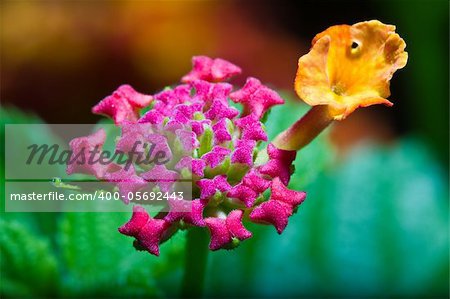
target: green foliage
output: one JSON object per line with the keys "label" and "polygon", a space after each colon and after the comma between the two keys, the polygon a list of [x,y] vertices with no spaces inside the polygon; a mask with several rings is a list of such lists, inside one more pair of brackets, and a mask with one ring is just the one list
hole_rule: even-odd
{"label": "green foliage", "polygon": [[[51,237],[55,227],[57,214],[49,213],[0,213],[1,217],[6,220],[15,220],[21,223],[26,223],[33,232],[40,233]],[[44,141],[53,144],[60,144],[61,142],[53,133],[48,126],[44,126],[33,127],[33,130],[28,129],[24,126],[20,126],[20,136],[15,137],[15,143],[23,145],[22,148],[34,143],[40,144]],[[5,139],[5,124],[17,125],[24,124],[43,124],[42,120],[36,116],[19,110],[14,108],[5,108],[0,105],[0,124],[1,128],[0,133],[0,139],[4,145]],[[5,181],[5,149],[3,145],[0,148],[0,167],[1,175],[0,202],[1,207],[0,211],[4,212],[5,202],[5,190],[4,185]],[[64,167],[60,165],[54,165],[52,166],[43,164],[39,169],[41,178],[58,176],[64,173]],[[8,184],[10,192],[19,192],[27,189],[27,185],[20,183]],[[9,176],[15,179],[15,169],[9,169]],[[48,189],[43,183],[39,188]],[[15,130],[19,131],[19,125]],[[38,189],[33,191],[39,192]]]}
{"label": "green foliage", "polygon": [[[273,227],[245,223],[254,236],[232,251],[210,252],[206,280],[207,294],[213,296],[330,296],[408,296],[415,295],[444,296],[448,291],[448,184],[441,168],[424,145],[412,137],[389,147],[369,145],[360,146],[339,162],[324,133],[299,153],[295,163],[296,170],[289,188],[307,191],[308,196],[280,237]],[[184,261],[185,233],[181,232],[161,246],[161,257],[155,257],[145,252],[137,252],[132,245],[132,239],[119,234],[116,229],[129,219],[129,213],[4,213],[0,222],[1,270],[2,276],[1,295],[82,297],[91,296],[140,297],[172,297],[179,294]],[[306,107],[297,102],[289,102],[283,106],[275,107],[265,124],[271,139],[306,111]],[[28,122],[24,114],[8,112],[10,122]]]}
{"label": "green foliage", "polygon": [[[207,283],[208,295],[281,297],[288,296],[376,296],[410,296],[414,295],[445,296],[448,291],[448,185],[445,180],[445,174],[428,149],[415,139],[406,139],[391,147],[364,145],[356,149],[341,161],[336,161],[333,151],[322,135],[299,153],[295,162],[296,172],[291,181],[290,188],[308,192],[307,199],[291,219],[287,228],[280,237],[272,227],[262,227],[249,223],[245,225],[255,234],[234,251],[221,251],[210,255],[209,274]],[[288,102],[285,106],[273,108],[267,125],[271,139],[295,119],[290,119],[295,109],[305,110],[300,104]]]}
{"label": "green foliage", "polygon": [[[10,296],[55,295],[59,284],[59,278],[57,274],[57,262],[55,257],[50,248],[49,241],[32,233],[29,229],[15,221],[8,221],[0,220],[0,250],[1,256],[0,265],[0,269],[2,276],[2,282],[0,285],[0,293],[2,296]],[[55,286],[50,289],[49,286]]]}
{"label": "green foliage", "polygon": [[27,113],[17,109],[13,107],[10,107],[6,108],[2,106],[0,106],[0,122],[2,125],[7,124],[35,124],[44,123],[38,117],[30,113]]}
{"label": "green foliage", "polygon": [[62,265],[65,269],[63,295],[71,295],[75,294],[79,296],[95,295],[122,296],[160,296],[164,294],[164,290],[158,288],[169,275],[172,280],[181,274],[180,268],[183,256],[183,240],[179,238],[170,241],[162,247],[163,254],[159,259],[145,252],[137,252],[132,245],[132,239],[118,233],[117,228],[130,219],[128,213],[65,213],[59,226],[58,237]]}
{"label": "green foliage", "polygon": [[[384,295],[401,296],[423,295],[444,296],[448,291],[448,192],[442,171],[420,142],[406,140],[391,148],[365,146],[357,149],[332,169],[319,173],[314,183],[304,185],[301,180],[291,182],[290,188],[307,191],[308,198],[291,220],[286,230],[280,237],[272,227],[263,228],[249,225],[255,237],[245,242],[236,251],[214,253],[210,262],[209,295],[225,294],[231,296],[238,294],[235,290],[239,290],[240,295],[283,296],[303,295],[308,296],[380,296]],[[310,145],[318,154],[326,155],[328,149],[315,142]]]}
{"label": "green foliage", "polygon": [[[178,293],[178,286],[173,286],[173,281],[181,281],[181,268],[184,257],[184,233],[180,233],[163,245],[161,257],[157,258],[145,252],[137,252],[132,245],[133,239],[118,233],[117,228],[129,219],[129,213],[6,213],[2,212],[0,226],[2,232],[0,257],[1,261],[1,296],[70,296],[107,295],[116,297],[121,296],[172,296]],[[4,140],[4,124],[42,123],[37,117],[23,113],[17,110],[1,108],[2,120],[2,140]],[[20,137],[23,144],[27,144],[41,140],[59,142],[44,125],[40,131],[23,131]],[[4,152],[2,152],[0,166],[4,170]],[[105,126],[109,130],[113,130],[112,126]]]}

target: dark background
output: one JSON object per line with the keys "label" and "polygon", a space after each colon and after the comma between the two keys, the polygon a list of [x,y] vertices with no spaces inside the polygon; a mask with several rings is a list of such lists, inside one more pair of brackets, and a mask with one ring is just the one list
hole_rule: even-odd
{"label": "dark background", "polygon": [[[11,105],[36,113],[49,123],[95,123],[100,117],[90,114],[90,108],[122,83],[127,82],[142,92],[153,93],[165,86],[175,83],[190,67],[190,57],[199,54],[225,58],[242,66],[246,75],[253,75],[282,89],[291,90],[298,57],[307,52],[312,36],[333,24],[349,24],[374,18],[397,26],[397,30],[407,43],[409,58],[407,67],[394,76],[391,100],[396,104],[393,108],[375,107],[356,113],[348,121],[337,126],[334,141],[343,148],[364,136],[383,141],[391,140],[400,134],[418,134],[427,140],[444,165],[448,165],[448,40],[448,1],[372,1],[171,1],[167,2],[155,1],[79,1],[2,1],[1,97],[3,105]],[[235,82],[243,82],[243,76]]]}

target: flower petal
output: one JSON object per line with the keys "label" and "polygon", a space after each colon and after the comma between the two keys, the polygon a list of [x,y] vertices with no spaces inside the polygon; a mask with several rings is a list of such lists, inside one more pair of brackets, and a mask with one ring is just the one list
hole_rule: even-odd
{"label": "flower petal", "polygon": [[249,208],[249,207],[253,206],[254,203],[258,195],[258,193],[249,187],[243,184],[236,184],[238,185],[232,187],[227,193],[227,197],[231,198],[235,198],[238,199],[245,204],[245,206]]}
{"label": "flower petal", "polygon": [[141,174],[141,176],[148,181],[155,182],[159,187],[162,192],[169,192],[171,189],[173,184],[179,179],[179,175],[177,172],[167,169],[165,165],[155,165],[152,169],[146,172]]}
{"label": "flower petal", "polygon": [[125,165],[125,167],[115,172],[104,174],[105,179],[114,184],[118,187],[121,197],[126,204],[130,203],[129,202],[129,193],[133,193],[144,187],[148,184],[144,179],[137,175],[134,168],[132,164],[130,165]]}
{"label": "flower petal", "polygon": [[251,237],[252,233],[245,228],[242,223],[243,214],[243,210],[232,210],[228,215],[226,219],[226,224],[229,231],[232,236],[242,241]]}
{"label": "flower petal", "polygon": [[200,158],[205,161],[206,165],[211,166],[209,167],[214,168],[216,167],[223,162],[225,158],[229,155],[231,151],[229,149],[219,146],[215,146],[211,151],[205,154]]}
{"label": "flower petal", "polygon": [[170,209],[169,213],[165,216],[164,220],[171,222],[171,223],[176,221],[183,220],[187,223],[193,225],[202,227],[206,225],[203,219],[203,210],[205,206],[204,202],[198,199],[192,200],[188,200],[170,199],[168,202]]}
{"label": "flower petal", "polygon": [[279,96],[277,92],[261,84],[261,83],[258,79],[250,77],[247,80],[243,88],[230,94],[230,98],[237,103],[241,103],[244,107],[244,115],[248,114],[253,113],[258,119],[262,117],[266,111],[275,105],[283,104],[284,100]]}
{"label": "flower petal", "polygon": [[154,255],[159,256],[159,244],[161,240],[163,234],[167,229],[170,225],[170,223],[162,219],[149,218],[148,222],[142,227],[137,236],[136,239],[139,242],[137,243],[150,253]]}
{"label": "flower petal", "polygon": [[267,175],[273,178],[279,177],[282,183],[286,185],[288,184],[290,179],[291,173],[291,165],[294,160],[296,156],[296,151],[292,151],[277,149],[271,142],[267,148],[269,159],[267,163],[259,167],[259,172],[262,174]]}
{"label": "flower petal", "polygon": [[202,179],[196,182],[197,186],[200,187],[200,199],[207,199],[213,196],[217,191],[224,192],[228,191],[231,187],[231,185],[227,182],[227,178],[226,175],[221,175],[217,176],[212,179]]}
{"label": "flower petal", "polygon": [[335,119],[343,119],[359,107],[364,107],[377,104],[393,105],[386,98],[390,96],[389,81],[396,70],[404,67],[407,61],[406,44],[395,31],[395,26],[384,24],[375,20],[358,23],[352,26],[346,25],[333,26],[315,36],[310,52],[299,59],[297,76],[295,82],[295,89],[300,98],[310,105],[329,105]]}
{"label": "flower petal", "polygon": [[241,241],[250,238],[253,234],[245,228],[242,223],[242,219],[243,213],[241,210],[232,210],[225,219],[216,217],[209,217],[205,219],[206,226],[209,228],[211,235],[211,241],[209,247],[212,251],[224,248],[228,249],[232,246],[233,238]]}
{"label": "flower petal", "polygon": [[184,76],[181,81],[185,83],[200,79],[203,80],[214,82],[225,80],[233,76],[241,73],[241,69],[235,65],[225,60],[219,58],[215,59],[212,59],[206,56],[194,56],[192,59],[193,68],[191,72]]}
{"label": "flower petal", "polygon": [[262,140],[263,141],[267,141],[267,135],[265,131],[263,130],[261,122],[258,119],[253,113],[242,118],[240,118],[236,120],[235,121],[236,126],[240,128],[242,132],[241,140],[242,139],[248,139],[258,141]]}
{"label": "flower petal", "polygon": [[219,249],[223,247],[232,241],[232,237],[226,225],[226,220],[221,218],[213,217],[209,217],[204,220],[210,232],[211,236],[211,240],[209,246],[210,250],[214,251]]}
{"label": "flower petal", "polygon": [[[106,134],[103,128],[98,130],[98,131],[90,135],[72,139],[69,144],[72,152],[71,156],[67,165],[66,172],[67,174],[80,173],[95,175],[98,178],[102,178],[108,169],[108,167],[99,162],[100,152],[106,139]],[[92,160],[91,158],[91,151],[96,152]]]}
{"label": "flower petal", "polygon": [[285,203],[289,205],[294,209],[304,201],[306,197],[306,193],[301,191],[291,190],[286,187],[279,178],[275,178],[272,182],[271,189],[271,195],[270,200],[276,200]]}
{"label": "flower petal", "polygon": [[121,233],[128,236],[132,236],[136,237],[142,228],[148,221],[150,217],[145,209],[141,206],[137,205],[133,206],[133,213],[131,219],[117,230]]}
{"label": "flower petal", "polygon": [[96,114],[102,114],[111,117],[117,125],[122,123],[125,121],[130,121],[134,122],[138,120],[137,110],[146,106],[149,105],[152,100],[152,96],[141,94],[134,90],[131,86],[127,85],[122,85],[111,95],[105,98],[95,106],[92,108],[92,112]]}
{"label": "flower petal", "polygon": [[292,208],[287,204],[279,201],[273,200],[269,200],[256,207],[250,214],[249,216],[252,221],[258,223],[268,224],[272,224],[276,229],[280,235],[286,227],[288,223],[288,219],[292,214]]}
{"label": "flower petal", "polygon": [[239,163],[246,164],[251,167],[253,166],[253,152],[254,148],[256,145],[256,141],[247,139],[243,139],[241,140],[237,140],[236,146],[234,152],[232,153],[231,160],[232,163]]}

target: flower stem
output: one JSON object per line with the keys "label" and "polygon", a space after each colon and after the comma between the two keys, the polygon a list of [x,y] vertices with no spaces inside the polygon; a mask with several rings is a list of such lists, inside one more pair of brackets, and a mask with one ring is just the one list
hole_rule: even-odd
{"label": "flower stem", "polygon": [[190,228],[187,233],[187,241],[185,255],[185,269],[182,288],[182,297],[187,298],[198,297],[202,296],[206,270],[208,253],[209,253],[208,246],[208,236],[206,231],[200,228]]}
{"label": "flower stem", "polygon": [[313,106],[305,115],[286,130],[278,135],[273,142],[273,143],[277,148],[285,150],[299,150],[311,142],[315,138],[334,120],[328,106],[324,105],[325,106]]}

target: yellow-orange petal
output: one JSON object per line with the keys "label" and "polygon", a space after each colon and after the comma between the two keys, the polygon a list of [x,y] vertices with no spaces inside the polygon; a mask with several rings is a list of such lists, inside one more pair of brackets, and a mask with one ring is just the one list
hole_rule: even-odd
{"label": "yellow-orange petal", "polygon": [[315,36],[310,52],[299,59],[297,75],[295,81],[295,89],[300,98],[310,105],[328,105],[335,119],[343,119],[359,107],[364,107],[377,104],[393,105],[386,98],[390,96],[389,82],[394,72],[406,65],[408,55],[404,50],[406,46],[405,42],[395,31],[395,26],[384,24],[375,20],[357,23],[352,26],[344,25],[333,26]]}

